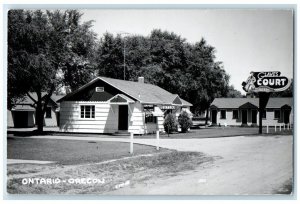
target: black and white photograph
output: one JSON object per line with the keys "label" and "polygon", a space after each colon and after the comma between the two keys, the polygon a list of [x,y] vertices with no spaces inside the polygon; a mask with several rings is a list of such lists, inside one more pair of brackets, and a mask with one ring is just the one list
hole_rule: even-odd
{"label": "black and white photograph", "polygon": [[167,8],[102,8],[15,8],[7,10],[7,78],[5,102],[7,106],[5,126],[6,130],[6,192],[9,196],[30,195],[58,195],[143,196],[276,196],[294,197],[294,166],[295,162],[294,125],[295,117],[294,92],[295,8],[291,5],[271,8],[203,8],[175,8],[171,6]]}

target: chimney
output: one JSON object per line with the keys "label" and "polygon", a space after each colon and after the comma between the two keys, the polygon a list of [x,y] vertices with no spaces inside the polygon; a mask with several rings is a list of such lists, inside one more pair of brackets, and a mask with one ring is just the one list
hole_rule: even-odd
{"label": "chimney", "polygon": [[144,77],[138,77],[138,82],[140,83],[144,83]]}
{"label": "chimney", "polygon": [[64,87],[65,91],[64,89],[65,94],[68,94],[72,92],[70,86],[66,86]]}

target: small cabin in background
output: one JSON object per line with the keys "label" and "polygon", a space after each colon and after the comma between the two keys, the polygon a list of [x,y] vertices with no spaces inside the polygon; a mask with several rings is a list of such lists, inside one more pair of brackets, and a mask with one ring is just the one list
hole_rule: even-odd
{"label": "small cabin in background", "polygon": [[[259,105],[259,98],[215,98],[210,107],[210,117],[211,123],[217,125],[221,125],[244,126],[254,126],[258,125],[259,117],[258,111]],[[270,98],[263,113],[263,125],[273,126],[281,124],[293,124],[293,98],[289,97],[283,98]]]}
{"label": "small cabin in background", "polygon": [[[29,96],[25,96],[24,98],[17,101],[10,110],[7,111],[7,125],[8,127],[17,128],[30,128],[35,126],[36,124],[34,103],[35,103]],[[55,94],[53,93],[47,106],[47,108],[44,117],[44,126],[48,126],[52,127],[55,126],[59,126],[59,116],[60,118],[59,111],[60,107],[58,102],[57,101],[65,95]],[[32,98],[36,100],[37,100],[37,96],[36,93],[29,93]],[[46,92],[42,92],[42,96],[46,95]]]}

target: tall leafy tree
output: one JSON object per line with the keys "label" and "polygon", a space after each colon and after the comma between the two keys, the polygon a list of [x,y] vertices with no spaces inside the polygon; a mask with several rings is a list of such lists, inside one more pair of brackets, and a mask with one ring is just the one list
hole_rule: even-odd
{"label": "tall leafy tree", "polygon": [[[34,106],[36,110],[36,119],[39,133],[43,131],[43,120],[47,105],[51,96],[56,89],[65,84],[76,87],[81,81],[74,83],[74,78],[68,76],[77,76],[75,75],[85,76],[89,74],[78,72],[79,68],[87,66],[90,49],[83,49],[86,47],[92,47],[93,39],[93,35],[89,30],[90,24],[79,25],[79,21],[81,14],[75,10],[60,11],[22,10],[10,10],[8,13],[8,103],[10,108],[16,99],[26,95],[35,102]],[[37,95],[37,99],[33,98],[29,93],[34,91]]]}
{"label": "tall leafy tree", "polygon": [[97,51],[97,62],[98,74],[102,76],[105,76],[120,79],[124,79],[123,68],[123,57],[124,59],[123,52],[123,42],[121,36],[119,35],[115,37],[111,34],[109,33],[105,33],[103,37],[102,37],[100,41],[100,45]]}
{"label": "tall leafy tree", "polygon": [[193,80],[191,80],[189,87],[191,87],[188,98],[193,105],[193,111],[198,114],[206,110],[206,117],[208,121],[208,109],[212,101],[217,97],[225,97],[228,91],[229,74],[228,76],[222,66],[222,63],[215,60],[215,48],[207,44],[207,43],[203,38],[201,40],[190,47],[189,63],[188,72],[190,73]]}
{"label": "tall leafy tree", "polygon": [[204,111],[207,111],[211,103],[215,97],[226,97],[230,94],[239,96],[234,87],[229,86],[229,76],[225,71],[221,62],[216,61],[215,52],[215,48],[211,46],[203,39],[194,44],[190,44],[182,37],[172,32],[163,31],[159,29],[154,29],[149,36],[132,36],[122,37],[118,34],[115,38],[112,34],[106,33],[102,38],[97,55],[98,57],[98,66],[100,75],[123,79],[124,57],[124,47],[125,49],[126,59],[125,63],[126,67],[125,74],[125,79],[135,81],[138,76],[144,76],[146,82],[157,85],[173,93],[179,94],[180,96],[193,104],[193,112],[197,114]]}
{"label": "tall leafy tree", "polygon": [[165,89],[171,92],[178,92],[181,80],[177,80],[185,73],[185,69],[187,66],[187,62],[185,52],[185,39],[184,39],[172,32],[163,31],[156,29],[151,32],[149,39],[150,43],[150,64],[154,65],[159,72],[154,72],[160,78],[155,78],[151,76],[148,80],[153,83],[160,86]]}

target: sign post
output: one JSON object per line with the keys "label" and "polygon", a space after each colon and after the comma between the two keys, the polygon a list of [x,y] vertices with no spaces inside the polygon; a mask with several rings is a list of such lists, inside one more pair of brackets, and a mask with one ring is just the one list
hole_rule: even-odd
{"label": "sign post", "polygon": [[130,136],[130,154],[133,154],[133,134],[131,131]]}
{"label": "sign post", "polygon": [[245,91],[249,93],[254,93],[258,94],[259,98],[259,134],[262,134],[262,119],[263,115],[262,115],[265,109],[269,99],[271,93],[274,92],[280,92],[285,90],[288,89],[291,83],[291,80],[284,76],[281,76],[281,72],[277,71],[270,71],[266,72],[253,72],[249,73],[251,74],[246,81],[242,83],[243,89]]}
{"label": "sign post", "polygon": [[259,134],[262,134],[262,123],[263,113],[267,104],[269,99],[270,93],[264,92],[259,92]]}
{"label": "sign post", "polygon": [[156,150],[159,150],[159,130],[157,130],[156,133]]}

